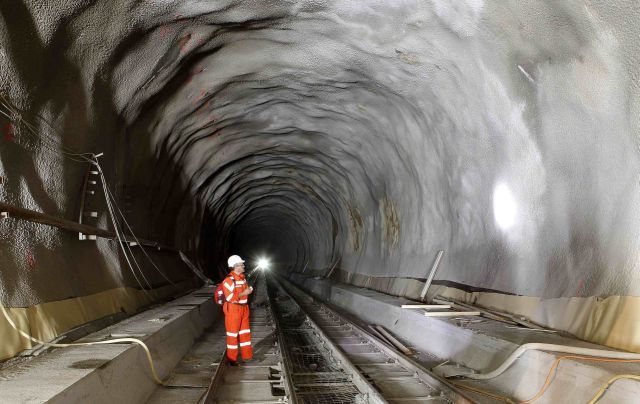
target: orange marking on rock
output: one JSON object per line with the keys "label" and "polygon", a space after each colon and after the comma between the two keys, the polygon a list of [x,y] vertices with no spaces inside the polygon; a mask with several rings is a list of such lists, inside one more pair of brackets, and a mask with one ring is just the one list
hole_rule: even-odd
{"label": "orange marking on rock", "polygon": [[165,38],[169,33],[171,29],[171,28],[165,25],[160,28],[160,36],[161,38]]}
{"label": "orange marking on rock", "polygon": [[193,35],[189,34],[184,37],[180,39],[179,46],[181,54],[183,52],[184,52],[186,47],[192,36]]}
{"label": "orange marking on rock", "polygon": [[27,252],[27,256],[26,258],[27,264],[31,269],[35,268],[36,264],[36,262],[34,254],[30,251]]}
{"label": "orange marking on rock", "polygon": [[15,126],[11,123],[7,123],[4,127],[4,139],[7,141],[11,141],[11,142],[15,141]]}

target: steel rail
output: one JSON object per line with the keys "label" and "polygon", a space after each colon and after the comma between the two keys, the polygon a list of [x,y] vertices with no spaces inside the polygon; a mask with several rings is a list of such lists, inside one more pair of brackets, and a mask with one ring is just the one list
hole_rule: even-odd
{"label": "steel rail", "polygon": [[210,382],[208,387],[197,401],[197,404],[203,403],[204,404],[210,404],[214,403],[214,393],[218,388],[222,381],[224,372],[227,366],[226,357],[227,353],[225,348],[220,361]]}
{"label": "steel rail", "polygon": [[[288,398],[290,404],[297,404],[299,400],[297,398],[293,384],[292,386],[293,381],[292,377],[284,359],[280,362],[282,378],[284,379],[285,392]],[[284,337],[281,327],[276,326],[275,331],[280,354],[282,359],[287,355],[287,350],[286,352]],[[274,322],[276,318],[271,304],[270,297],[266,300],[269,301],[268,310]],[[264,284],[266,288],[268,288],[266,278]],[[266,276],[262,275],[263,279]]]}

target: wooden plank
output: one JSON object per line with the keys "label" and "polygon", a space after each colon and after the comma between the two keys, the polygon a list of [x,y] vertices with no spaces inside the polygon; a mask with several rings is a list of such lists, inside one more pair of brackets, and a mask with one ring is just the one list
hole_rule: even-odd
{"label": "wooden plank", "polygon": [[452,305],[448,304],[403,304],[400,308],[407,309],[450,309]]}
{"label": "wooden plank", "polygon": [[384,327],[380,325],[376,325],[375,328],[391,342],[393,346],[394,346],[404,353],[406,355],[411,355],[412,351],[408,348],[405,346],[385,329]]}
{"label": "wooden plank", "polygon": [[454,311],[442,312],[430,312],[424,311],[424,315],[428,317],[446,317],[469,316],[480,316],[480,312],[478,311],[462,311],[458,312]]}
{"label": "wooden plank", "polygon": [[391,341],[384,337],[384,336],[379,330],[375,328],[375,325],[371,324],[368,327],[380,341],[384,343],[391,348],[397,351],[398,350],[391,342]]}
{"label": "wooden plank", "polygon": [[510,315],[510,318],[516,323],[529,328],[541,331],[546,331],[546,329],[545,328],[538,325],[529,321],[524,317],[520,317],[515,315]]}
{"label": "wooden plank", "polygon": [[457,302],[451,302],[447,300],[439,299],[434,299],[434,301],[446,303],[451,303],[455,306],[457,306],[463,309],[468,310],[480,311],[482,316],[486,317],[490,319],[502,322],[513,325],[518,324],[510,318],[511,316],[502,315],[482,308],[465,303]]}

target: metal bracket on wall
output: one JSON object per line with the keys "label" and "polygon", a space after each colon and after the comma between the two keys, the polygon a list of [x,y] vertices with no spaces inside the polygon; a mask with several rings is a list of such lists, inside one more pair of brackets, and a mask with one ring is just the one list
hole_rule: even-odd
{"label": "metal bracket on wall", "polygon": [[[89,164],[84,179],[80,199],[80,209],[78,223],[85,224],[85,218],[98,218],[98,211],[87,211],[86,208],[87,200],[86,195],[96,195],[96,191],[94,189],[90,189],[90,186],[96,186],[97,184],[99,173],[92,164]],[[97,240],[96,236],[79,233],[79,240]]]}

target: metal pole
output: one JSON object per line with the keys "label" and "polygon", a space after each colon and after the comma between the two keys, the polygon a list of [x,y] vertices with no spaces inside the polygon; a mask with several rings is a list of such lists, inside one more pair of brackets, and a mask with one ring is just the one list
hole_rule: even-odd
{"label": "metal pole", "polygon": [[424,301],[428,290],[434,278],[440,264],[444,251],[439,249],[435,260],[428,276],[425,282],[425,284],[420,295],[420,301]]}
{"label": "metal pole", "polygon": [[326,278],[330,278],[338,263],[338,260],[336,260],[336,261],[328,273],[325,277]]}
{"label": "metal pole", "polygon": [[411,355],[412,351],[404,345],[380,325],[375,325],[376,329],[394,346],[401,351],[406,355]]}
{"label": "metal pole", "polygon": [[[54,216],[0,202],[0,212],[2,212],[2,218],[14,218],[58,228],[62,230],[80,233],[108,239],[117,239],[117,235],[113,232],[106,230],[90,226]],[[162,245],[155,242],[141,239],[137,240],[129,235],[125,235],[124,240],[128,242],[138,242],[142,245],[150,247],[173,251],[178,251],[174,248]]]}

